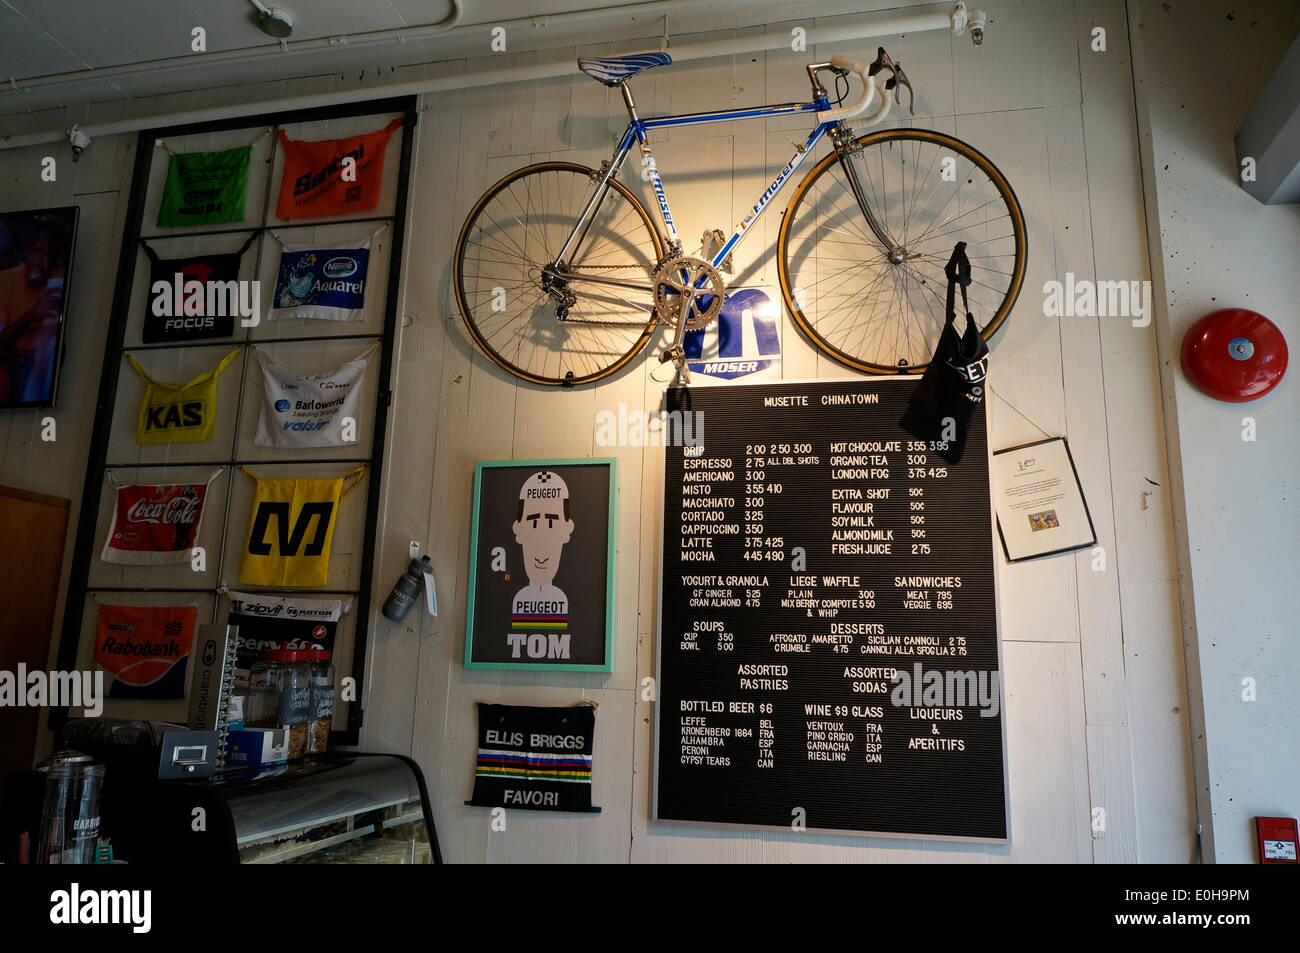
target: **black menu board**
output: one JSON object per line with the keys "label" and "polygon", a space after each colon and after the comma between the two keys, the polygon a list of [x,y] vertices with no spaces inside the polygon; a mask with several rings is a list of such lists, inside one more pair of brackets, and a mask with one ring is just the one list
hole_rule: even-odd
{"label": "black menu board", "polygon": [[664,434],[687,438],[666,447],[654,796],[656,820],[986,841],[1009,840],[987,445],[983,407],[972,426],[960,464],[950,465],[897,425],[917,379],[883,378],[669,389]]}

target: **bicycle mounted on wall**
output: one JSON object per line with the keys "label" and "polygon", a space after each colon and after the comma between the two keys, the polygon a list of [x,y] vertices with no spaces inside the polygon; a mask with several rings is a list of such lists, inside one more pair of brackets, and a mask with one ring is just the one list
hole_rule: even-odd
{"label": "bicycle mounted on wall", "polygon": [[[932,130],[899,127],[856,137],[847,122],[870,110],[866,123],[881,123],[906,88],[912,112],[913,87],[899,65],[881,48],[870,66],[840,56],[807,65],[812,101],[642,119],[627,82],[645,70],[671,63],[669,53],[657,52],[577,60],[580,70],[621,93],[630,121],[613,156],[598,169],[567,162],[543,162],[521,168],[497,182],[473,206],[457,240],[455,289],[459,306],[474,342],[500,367],[532,383],[566,386],[596,381],[625,367],[661,325],[673,328],[671,343],[659,356],[688,381],[683,336],[715,321],[725,300],[724,262],[824,137],[833,147],[801,180],[784,214],[778,237],[778,273],[784,302],[799,329],[817,348],[846,366],[871,374],[921,373],[929,361],[945,322],[943,268],[956,241],[974,248],[972,289],[980,314],[990,315],[979,331],[986,341],[1003,325],[1021,289],[1027,264],[1024,215],[1007,179],[984,155],[957,138]],[[812,114],[818,122],[730,235],[708,258],[686,255],[649,142],[649,131],[660,128]],[[644,204],[616,177],[636,144],[665,230],[656,231]],[[862,80],[857,101],[844,106],[851,74]],[[834,75],[837,93],[834,103],[820,79],[825,72]]]}

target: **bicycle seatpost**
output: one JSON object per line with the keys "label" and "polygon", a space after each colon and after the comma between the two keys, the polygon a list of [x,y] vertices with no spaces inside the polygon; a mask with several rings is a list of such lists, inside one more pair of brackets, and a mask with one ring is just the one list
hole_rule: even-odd
{"label": "bicycle seatpost", "polygon": [[630,118],[633,122],[637,121],[638,116],[633,98],[628,81],[624,81],[619,87],[626,108]]}

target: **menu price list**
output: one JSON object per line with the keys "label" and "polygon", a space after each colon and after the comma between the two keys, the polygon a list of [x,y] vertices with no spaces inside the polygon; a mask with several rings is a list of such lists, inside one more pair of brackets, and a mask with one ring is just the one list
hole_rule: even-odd
{"label": "menu price list", "polygon": [[1004,841],[1007,831],[987,444],[982,406],[971,427],[960,464],[946,464],[933,443],[918,440],[898,426],[915,381],[880,379],[670,389],[665,410],[698,414],[696,445],[666,447],[657,724],[656,819]]}

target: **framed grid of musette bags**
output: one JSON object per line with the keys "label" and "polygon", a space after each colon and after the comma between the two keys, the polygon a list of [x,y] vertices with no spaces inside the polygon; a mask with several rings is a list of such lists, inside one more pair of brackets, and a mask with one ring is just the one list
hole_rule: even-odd
{"label": "framed grid of musette bags", "polygon": [[[193,613],[197,623],[223,622],[245,602],[297,614],[306,599],[328,624],[308,629],[308,637],[332,650],[336,676],[363,687],[373,559],[387,424],[413,132],[418,112],[413,97],[143,131],[138,141],[58,656],[60,670],[105,668],[121,716],[178,722],[185,718],[183,671],[166,680],[167,662],[137,647],[126,665],[109,658],[134,610],[156,618],[164,607]],[[355,745],[362,720],[361,701],[335,705],[332,742]],[[67,719],[67,709],[54,709],[52,727]]]}

